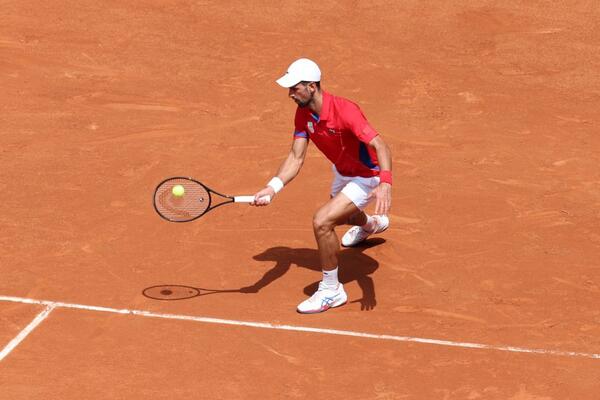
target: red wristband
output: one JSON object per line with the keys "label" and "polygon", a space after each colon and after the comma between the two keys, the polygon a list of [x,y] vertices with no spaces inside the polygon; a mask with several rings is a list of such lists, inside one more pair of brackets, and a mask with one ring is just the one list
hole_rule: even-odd
{"label": "red wristband", "polygon": [[387,183],[391,185],[392,185],[392,172],[388,170],[383,170],[379,172],[380,183]]}

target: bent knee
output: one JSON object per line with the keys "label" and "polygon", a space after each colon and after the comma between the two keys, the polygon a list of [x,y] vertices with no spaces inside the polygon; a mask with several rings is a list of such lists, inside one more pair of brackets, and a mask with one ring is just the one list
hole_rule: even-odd
{"label": "bent knee", "polygon": [[327,213],[320,210],[313,216],[313,227],[316,232],[326,232],[334,229],[336,223],[332,219],[328,217]]}

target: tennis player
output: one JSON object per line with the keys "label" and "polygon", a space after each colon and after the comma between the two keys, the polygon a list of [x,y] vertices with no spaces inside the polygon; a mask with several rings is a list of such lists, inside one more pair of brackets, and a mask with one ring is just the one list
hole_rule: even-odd
{"label": "tennis player", "polygon": [[[390,225],[387,215],[391,205],[392,166],[391,153],[385,142],[371,126],[357,105],[347,99],[335,96],[321,89],[321,70],[315,62],[304,57],[291,63],[285,75],[276,81],[280,86],[287,88],[289,97],[297,103],[292,148],[287,157],[282,163],[275,177],[270,180],[265,188],[256,193],[253,205],[262,206],[269,204],[260,198],[266,195],[273,197],[287,184],[295,178],[303,165],[309,141],[313,142],[332,163],[333,177],[330,200],[318,209],[313,218],[313,227],[322,266],[323,277],[316,292],[308,299],[298,305],[297,311],[301,313],[317,313],[346,304],[347,294],[338,279],[338,263],[339,241],[334,227],[345,224],[354,225],[342,236],[341,245],[348,247],[359,244],[372,234],[383,232]],[[363,211],[373,199],[375,203],[375,214],[370,216]]]}

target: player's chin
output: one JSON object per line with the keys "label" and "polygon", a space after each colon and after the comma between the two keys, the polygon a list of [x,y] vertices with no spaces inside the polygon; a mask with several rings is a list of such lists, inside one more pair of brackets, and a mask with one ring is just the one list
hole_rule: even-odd
{"label": "player's chin", "polygon": [[310,103],[307,101],[302,101],[295,99],[294,98],[294,102],[301,108],[305,108]]}

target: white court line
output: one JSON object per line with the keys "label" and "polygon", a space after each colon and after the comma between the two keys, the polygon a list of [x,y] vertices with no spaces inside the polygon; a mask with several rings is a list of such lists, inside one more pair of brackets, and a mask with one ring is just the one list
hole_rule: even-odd
{"label": "white court line", "polygon": [[[314,333],[365,338],[381,340],[404,342],[410,342],[459,348],[491,350],[507,352],[537,354],[544,355],[600,359],[600,354],[546,349],[534,349],[510,346],[505,346],[443,340],[425,338],[368,333],[344,330],[316,328],[310,327],[273,324],[269,323],[231,320],[215,318],[152,312],[150,311],[123,309],[48,301],[8,296],[0,296],[0,301],[5,301],[29,304],[44,305],[48,307],[45,312],[49,313],[54,307],[133,315],[154,318],[190,321],[224,325],[230,325],[268,329]],[[36,319],[42,317],[42,313]]]}
{"label": "white court line", "polygon": [[0,353],[0,362],[7,356],[38,326],[52,311],[56,306],[52,304],[47,304],[46,308],[31,321],[15,338],[10,341]]}

